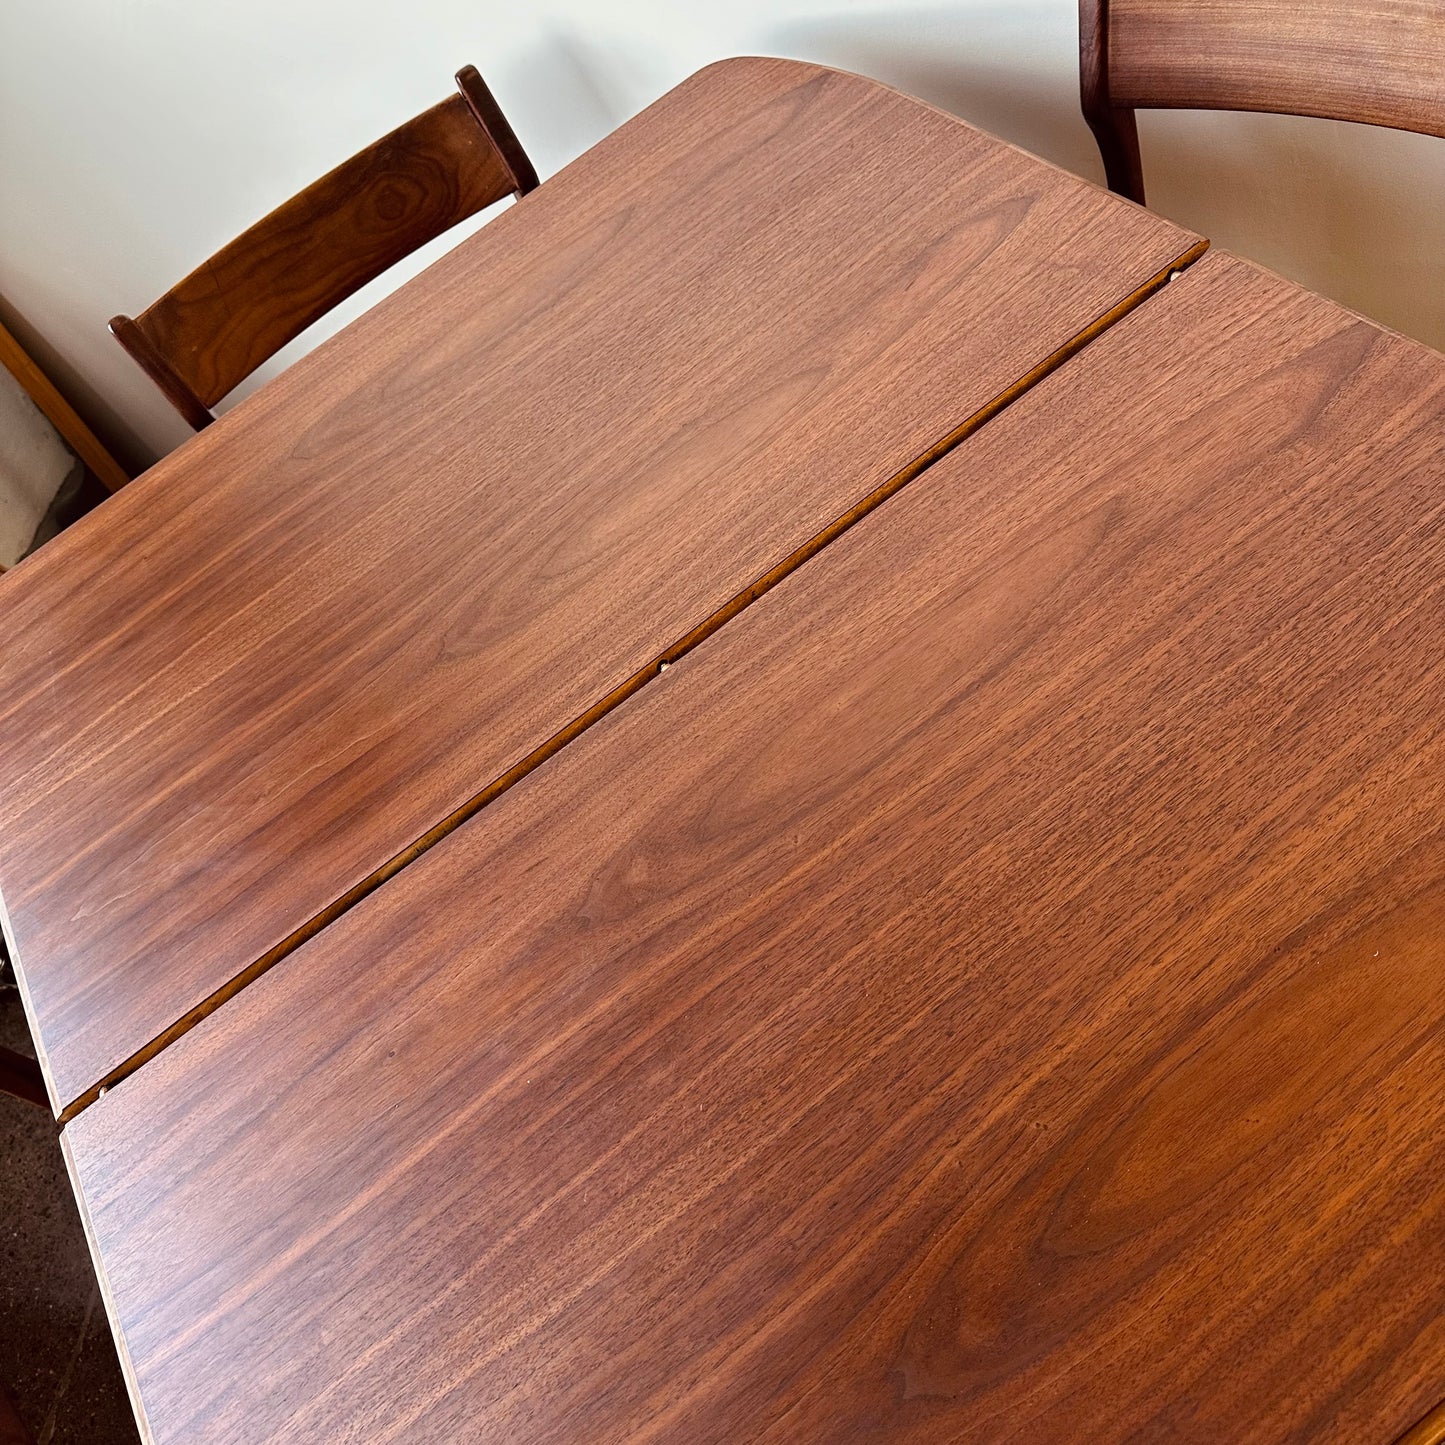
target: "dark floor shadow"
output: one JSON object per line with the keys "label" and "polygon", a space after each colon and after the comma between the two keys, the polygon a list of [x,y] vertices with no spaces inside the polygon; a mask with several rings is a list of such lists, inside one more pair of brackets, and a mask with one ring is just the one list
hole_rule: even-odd
{"label": "dark floor shadow", "polygon": [[[0,1374],[38,1445],[135,1445],[139,1439],[58,1140],[57,1128],[48,1111],[0,1094]],[[19,997],[5,966],[0,966],[0,1044],[24,1052],[32,1048]]]}

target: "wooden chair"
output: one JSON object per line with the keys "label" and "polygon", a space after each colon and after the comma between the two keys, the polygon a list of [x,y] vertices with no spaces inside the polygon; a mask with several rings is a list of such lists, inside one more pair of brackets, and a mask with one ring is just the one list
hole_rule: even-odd
{"label": "wooden chair", "polygon": [[476,69],[468,65],[455,76],[459,92],[381,139],[278,208],[173,287],[135,319],[117,315],[109,329],[192,426],[200,430],[214,419],[210,408],[262,363],[330,309],[415,249],[506,195],[523,195],[537,187],[536,171]]}
{"label": "wooden chair", "polygon": [[1082,110],[1097,140],[1111,189],[1142,204],[1145,198],[1135,116],[1136,109],[1165,108],[1260,111],[1340,119],[1445,136],[1445,86],[1439,58],[1445,53],[1445,0],[1212,0],[1208,5],[1182,0],[1079,0]]}

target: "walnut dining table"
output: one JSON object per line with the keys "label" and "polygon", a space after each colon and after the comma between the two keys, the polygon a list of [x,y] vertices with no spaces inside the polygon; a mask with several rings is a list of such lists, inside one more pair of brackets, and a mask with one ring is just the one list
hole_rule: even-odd
{"label": "walnut dining table", "polygon": [[682,84],[0,581],[0,895],[3,919],[142,1434],[156,1441],[1438,1442],[1445,1439],[1445,484],[1445,359],[892,89],[810,64],[724,61]]}

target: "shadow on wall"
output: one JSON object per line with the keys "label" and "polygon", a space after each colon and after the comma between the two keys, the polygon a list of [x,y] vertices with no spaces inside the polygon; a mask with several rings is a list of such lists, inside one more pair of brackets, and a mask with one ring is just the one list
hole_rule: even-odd
{"label": "shadow on wall", "polygon": [[[780,52],[868,75],[924,100],[1089,179],[1102,183],[1102,165],[1079,108],[1076,12],[1072,6],[1049,3],[917,12],[882,11],[821,21],[793,22],[777,27],[770,38]],[[1034,57],[1028,66],[1007,58],[1022,55]]]}
{"label": "shadow on wall", "polygon": [[566,100],[530,110],[527,117],[525,143],[544,176],[549,175],[628,120],[638,110],[637,95],[653,99],[671,85],[670,72],[660,51],[640,37],[629,36],[624,44],[614,41],[604,48],[559,25],[548,26],[544,40],[518,59],[512,69],[525,77],[534,92]]}
{"label": "shadow on wall", "polygon": [[[1150,207],[1225,247],[1432,346],[1445,351],[1445,210],[1436,203],[1445,190],[1445,140],[1310,118],[1194,112],[1143,112],[1139,118]],[[930,102],[1095,182],[1102,182],[1102,164],[1079,109],[1076,7],[1055,1],[968,10],[876,13],[781,25],[770,36],[779,51],[866,74]]]}

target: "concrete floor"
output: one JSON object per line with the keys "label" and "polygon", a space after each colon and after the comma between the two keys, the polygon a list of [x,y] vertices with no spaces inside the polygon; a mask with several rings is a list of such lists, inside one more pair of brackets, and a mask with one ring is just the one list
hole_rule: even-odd
{"label": "concrete floor", "polygon": [[[0,1094],[0,1374],[39,1445],[136,1445],[138,1436],[57,1138],[57,1128],[47,1111]],[[32,1048],[23,1011],[7,965],[0,965],[0,1044],[30,1053]]]}

